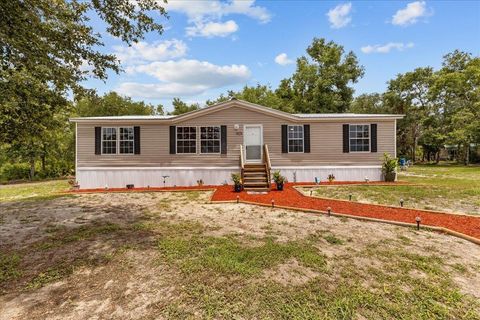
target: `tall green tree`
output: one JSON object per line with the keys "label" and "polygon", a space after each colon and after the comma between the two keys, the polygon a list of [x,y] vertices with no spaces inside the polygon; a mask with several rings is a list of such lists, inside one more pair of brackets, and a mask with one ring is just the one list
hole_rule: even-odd
{"label": "tall green tree", "polygon": [[155,22],[153,18],[154,11],[161,16],[167,15],[165,11],[157,0],[110,0],[106,1],[96,0],[91,1],[69,0],[12,0],[14,1],[0,1],[0,145],[8,145],[7,149],[17,151],[27,158],[33,170],[36,159],[41,155],[42,143],[48,132],[54,129],[56,115],[70,106],[66,99],[69,94],[80,95],[88,93],[81,83],[89,77],[106,80],[108,70],[120,71],[119,62],[114,55],[102,52],[101,48],[103,44],[101,34],[93,29],[90,19],[91,15],[98,15],[106,24],[106,31],[130,44],[141,39],[145,33],[151,31],[162,32],[162,25]]}
{"label": "tall green tree", "polygon": [[75,107],[76,114],[81,117],[96,116],[112,116],[135,115],[163,115],[164,113],[163,106],[160,104],[156,106],[146,103],[142,101],[138,102],[132,101],[132,99],[128,97],[123,97],[115,92],[110,92],[101,97],[95,96],[87,96],[80,99],[76,102]]}
{"label": "tall green tree", "polygon": [[447,143],[457,145],[460,152],[461,159],[465,164],[469,163],[470,153],[470,145],[480,143],[480,57],[473,57],[468,53],[457,50],[444,56],[442,67],[436,74],[431,92],[431,97],[437,107],[438,118],[442,120],[442,125]]}
{"label": "tall green tree", "polygon": [[179,98],[175,97],[172,102],[173,108],[174,108],[172,112],[169,112],[169,114],[174,115],[179,115],[200,109],[200,107],[198,103],[190,104],[190,105],[184,102]]}
{"label": "tall green tree", "polygon": [[390,104],[390,108],[394,113],[405,114],[405,118],[398,122],[398,128],[402,143],[401,147],[403,152],[408,152],[414,162],[416,160],[418,141],[422,132],[422,124],[425,119],[432,111],[432,103],[429,98],[429,94],[433,79],[433,69],[429,67],[419,68],[412,71],[397,75],[396,78],[389,81],[386,96],[386,102]]}
{"label": "tall green tree", "polygon": [[230,100],[230,99],[234,98],[246,101],[268,107],[288,112],[292,111],[289,107],[289,105],[284,103],[284,100],[277,96],[270,86],[266,85],[257,84],[256,86],[244,86],[241,90],[237,92],[233,91],[229,91],[227,95],[220,95],[220,97],[215,100],[208,100],[206,105],[210,105]]}
{"label": "tall green tree", "polygon": [[378,93],[373,93],[369,94],[363,94],[356,97],[353,100],[348,111],[354,113],[379,114],[391,113],[389,106],[384,103],[383,95]]}
{"label": "tall green tree", "polygon": [[354,90],[351,85],[357,82],[364,74],[364,68],[359,65],[356,55],[351,51],[345,54],[344,48],[332,41],[328,42],[324,39],[314,38],[313,43],[306,49],[308,56],[303,56],[297,59],[297,63],[296,72],[289,78],[282,80],[280,85],[276,92],[278,96],[285,100],[286,105],[290,104],[292,109],[300,113],[344,112],[348,109],[353,97]]}

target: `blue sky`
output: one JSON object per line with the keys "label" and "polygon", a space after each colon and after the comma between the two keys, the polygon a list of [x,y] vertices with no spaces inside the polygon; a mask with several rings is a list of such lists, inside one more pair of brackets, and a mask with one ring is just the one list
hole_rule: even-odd
{"label": "blue sky", "polygon": [[158,21],[165,25],[166,31],[161,35],[151,33],[140,43],[131,47],[104,33],[102,22],[97,19],[93,20],[96,29],[104,34],[105,47],[101,51],[117,54],[126,72],[117,75],[112,72],[106,82],[88,80],[86,86],[96,88],[100,94],[113,90],[137,100],[144,100],[155,104],[161,103],[170,111],[172,97],[180,97],[183,101],[204,103],[208,98],[214,98],[230,89],[237,90],[245,85],[268,84],[275,88],[282,79],[290,76],[295,70],[295,59],[305,54],[305,50],[314,37],[326,38],[344,46],[345,50],[354,52],[365,69],[365,76],[355,86],[356,94],[384,91],[388,80],[398,74],[424,66],[440,67],[443,55],[457,49],[480,55],[480,1],[354,1],[348,2],[313,1],[169,1],[167,8],[170,19],[158,17]]}

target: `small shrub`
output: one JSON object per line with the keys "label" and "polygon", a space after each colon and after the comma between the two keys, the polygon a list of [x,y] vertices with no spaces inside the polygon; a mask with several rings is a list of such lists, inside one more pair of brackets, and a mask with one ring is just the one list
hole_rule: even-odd
{"label": "small shrub", "polygon": [[232,173],[231,176],[231,178],[235,185],[241,185],[242,181],[241,180],[241,175],[238,173]]}
{"label": "small shrub", "polygon": [[0,180],[4,180],[8,181],[15,180],[25,180],[29,179],[30,175],[30,167],[28,164],[24,163],[20,163],[10,164],[8,163],[4,165],[3,166],[0,171]]}
{"label": "small shrub", "polygon": [[395,158],[391,157],[388,153],[384,153],[383,158],[382,171],[384,175],[388,174],[395,173],[398,165],[398,162],[397,158]]}
{"label": "small shrub", "polygon": [[279,170],[273,172],[272,177],[273,181],[277,184],[282,184],[284,183],[286,179],[285,177],[281,175]]}

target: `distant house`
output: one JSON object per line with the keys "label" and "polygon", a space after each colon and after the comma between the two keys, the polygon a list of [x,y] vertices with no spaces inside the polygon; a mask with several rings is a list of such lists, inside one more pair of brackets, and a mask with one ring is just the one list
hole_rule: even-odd
{"label": "distant house", "polygon": [[316,179],[325,180],[332,172],[337,180],[362,181],[367,178],[371,181],[381,180],[381,158],[384,152],[396,156],[396,119],[402,119],[402,115],[374,114],[292,114],[239,100],[232,100],[177,116],[128,116],[71,118],[76,125],[76,178],[81,188],[125,187],[129,183],[136,187],[181,186],[196,185],[199,180],[208,185],[231,183],[230,176],[232,172],[243,172],[246,189],[266,189],[271,170],[279,170],[292,182],[312,182]]}

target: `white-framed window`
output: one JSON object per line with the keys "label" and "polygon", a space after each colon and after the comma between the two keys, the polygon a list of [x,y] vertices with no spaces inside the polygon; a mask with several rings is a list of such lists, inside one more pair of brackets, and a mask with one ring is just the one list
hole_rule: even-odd
{"label": "white-framed window", "polygon": [[288,152],[291,153],[303,153],[304,151],[304,129],[303,125],[289,125],[288,128]]}
{"label": "white-framed window", "polygon": [[184,127],[178,126],[176,129],[176,152],[180,154],[191,153],[196,153],[197,131],[197,127],[183,126]]}
{"label": "white-framed window", "polygon": [[119,153],[122,154],[134,154],[134,128],[132,127],[120,127],[119,130]]}
{"label": "white-framed window", "polygon": [[116,154],[117,152],[117,128],[113,127],[102,127],[102,154]]}
{"label": "white-framed window", "polygon": [[101,145],[102,149],[101,153],[106,155],[111,154],[134,154],[134,127],[102,127]]}
{"label": "white-framed window", "polygon": [[349,152],[370,152],[370,125],[360,124],[351,125],[349,127]]}
{"label": "white-framed window", "polygon": [[220,153],[220,147],[221,135],[220,126],[206,126],[204,127],[200,127],[200,153]]}

